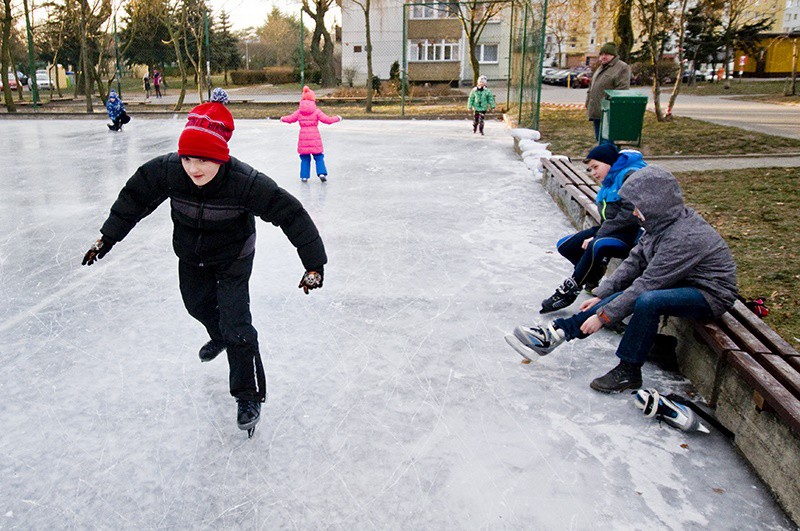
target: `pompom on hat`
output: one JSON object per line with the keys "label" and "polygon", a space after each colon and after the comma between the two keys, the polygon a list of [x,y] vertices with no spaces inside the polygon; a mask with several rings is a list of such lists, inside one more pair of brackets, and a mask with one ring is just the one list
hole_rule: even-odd
{"label": "pompom on hat", "polygon": [[316,97],[314,92],[308,86],[304,86],[302,90],[302,91],[301,101],[304,100],[316,101]]}
{"label": "pompom on hat", "polygon": [[230,158],[228,144],[234,130],[234,121],[232,115],[224,105],[229,102],[227,93],[222,88],[215,88],[210,100],[192,109],[188,115],[188,120],[178,141],[178,155],[200,158],[225,164]]}

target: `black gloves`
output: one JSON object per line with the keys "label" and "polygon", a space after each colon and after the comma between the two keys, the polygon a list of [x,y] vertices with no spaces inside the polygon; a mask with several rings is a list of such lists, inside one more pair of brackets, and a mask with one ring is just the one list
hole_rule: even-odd
{"label": "black gloves", "polygon": [[84,256],[82,261],[82,265],[92,265],[96,260],[101,259],[110,251],[114,244],[115,243],[103,236],[94,243]]}
{"label": "black gloves", "polygon": [[311,290],[322,287],[323,283],[323,277],[324,273],[323,266],[307,271],[303,276],[299,284],[298,288],[302,288],[307,295],[310,289]]}

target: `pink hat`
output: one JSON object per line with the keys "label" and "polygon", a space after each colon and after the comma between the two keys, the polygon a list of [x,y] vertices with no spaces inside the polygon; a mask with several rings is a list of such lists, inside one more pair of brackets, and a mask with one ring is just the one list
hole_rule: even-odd
{"label": "pink hat", "polygon": [[307,86],[303,86],[303,92],[301,98],[301,100],[307,100],[316,101],[316,97],[314,92]]}

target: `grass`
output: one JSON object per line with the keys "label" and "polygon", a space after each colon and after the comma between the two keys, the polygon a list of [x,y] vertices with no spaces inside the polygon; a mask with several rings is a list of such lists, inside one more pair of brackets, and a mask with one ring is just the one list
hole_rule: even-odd
{"label": "grass", "polygon": [[[731,154],[800,152],[800,140],[774,136],[719,125],[683,117],[674,117],[672,121],[658,123],[653,112],[646,112],[643,126],[641,150],[645,156],[661,155],[720,155]],[[549,142],[552,153],[564,154],[574,157],[583,157],[596,143],[593,134],[593,127],[586,117],[585,110],[559,109],[543,108],[540,115],[540,129],[542,136],[542,142]]]}
{"label": "grass", "polygon": [[[698,83],[692,87],[682,83],[681,90],[681,94],[696,95],[742,95],[765,94],[783,94],[785,80],[779,79],[760,81],[745,79],[732,79],[730,82],[730,87],[726,89],[724,81],[706,82]],[[664,89],[671,91],[672,87],[668,86]]]}
{"label": "grass", "polygon": [[686,201],[717,229],[729,245],[737,262],[740,291],[747,300],[763,296],[771,314],[764,320],[783,337],[796,346],[800,343],[800,255],[800,233],[797,229],[800,224],[800,168],[755,169],[693,172],[676,174],[683,188]]}

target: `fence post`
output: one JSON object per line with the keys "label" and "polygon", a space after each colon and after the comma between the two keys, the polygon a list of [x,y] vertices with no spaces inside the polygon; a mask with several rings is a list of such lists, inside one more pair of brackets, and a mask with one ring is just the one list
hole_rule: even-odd
{"label": "fence post", "polygon": [[407,49],[407,9],[409,4],[403,4],[403,14],[402,18],[403,22],[402,35],[402,61],[401,76],[402,80],[401,85],[401,116],[405,117],[406,84],[407,82],[407,73],[408,63],[407,58],[408,54]]}
{"label": "fence post", "polygon": [[537,130],[539,129],[539,123],[541,102],[542,68],[544,57],[546,37],[546,24],[547,18],[548,0],[543,0],[542,17],[539,57],[537,71],[534,73],[537,81],[537,90],[536,105],[533,128]]}
{"label": "fence post", "polygon": [[[30,18],[27,0],[23,0],[28,44],[29,70],[28,84],[32,91],[33,105],[34,112],[36,113],[38,101],[38,85],[36,81],[36,76],[34,60],[32,31],[30,23]],[[58,75],[58,71],[56,66],[56,75]],[[3,73],[4,77],[7,74]]]}
{"label": "fence post", "polygon": [[204,28],[205,36],[206,58],[207,89],[208,97],[208,101],[212,100],[211,99],[211,86],[212,82],[211,79],[210,56],[210,49],[209,24],[208,9],[204,9]]}

